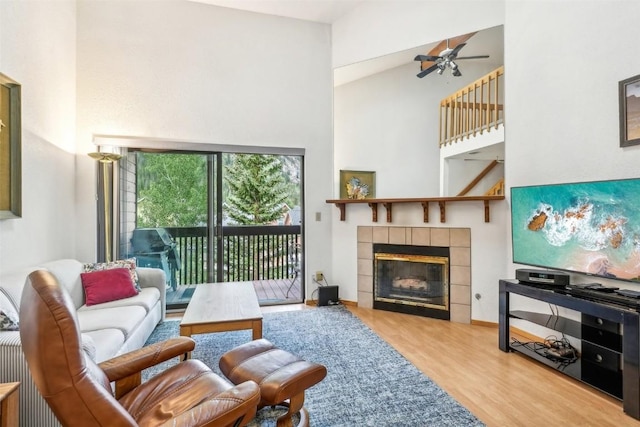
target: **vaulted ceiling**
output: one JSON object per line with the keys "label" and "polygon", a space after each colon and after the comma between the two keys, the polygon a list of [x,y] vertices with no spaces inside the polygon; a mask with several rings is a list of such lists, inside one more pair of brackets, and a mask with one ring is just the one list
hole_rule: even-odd
{"label": "vaulted ceiling", "polygon": [[190,0],[225,7],[266,14],[299,19],[330,24],[356,8],[367,1],[359,0],[248,0]]}
{"label": "vaulted ceiling", "polygon": [[[330,24],[366,3],[370,3],[376,0],[228,0],[187,0],[252,12]],[[339,68],[334,71],[334,87],[412,62],[414,57],[420,54],[425,55],[435,51],[440,52],[440,48],[446,41],[436,40],[431,43],[388,55]],[[502,26],[479,31],[470,38],[464,48],[463,56],[482,55],[486,54],[490,55],[489,61],[497,66],[503,65],[503,33]],[[461,35],[455,33],[447,36],[453,38]],[[420,70],[420,66],[416,61],[416,73]]]}

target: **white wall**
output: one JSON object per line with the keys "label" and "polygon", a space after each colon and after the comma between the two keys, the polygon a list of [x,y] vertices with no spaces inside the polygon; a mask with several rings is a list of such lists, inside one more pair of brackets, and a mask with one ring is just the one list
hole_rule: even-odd
{"label": "white wall", "polygon": [[494,67],[481,61],[468,61],[462,66],[463,76],[454,78],[449,72],[442,75],[434,74],[421,79],[415,76],[420,69],[417,63],[408,64],[336,87],[334,93],[334,195],[339,198],[339,169],[376,170],[376,197],[386,198],[405,197],[435,197],[440,195],[439,103],[442,99],[491,71]]}
{"label": "white wall", "polygon": [[[637,177],[639,173],[640,147],[619,148],[618,81],[640,74],[640,56],[636,55],[637,31],[633,29],[640,12],[640,3],[619,0],[606,2],[590,1],[562,3],[529,1],[513,3],[507,2],[505,33],[505,62],[506,100],[508,115],[506,154],[507,182],[511,186]],[[543,21],[547,30],[541,31],[537,24]],[[575,13],[579,4],[580,14]]]}
{"label": "white wall", "polygon": [[[289,147],[297,147],[306,149],[305,179],[307,252],[306,257],[308,271],[328,270],[330,242],[329,206],[323,202],[332,195],[332,136],[331,131],[332,109],[331,33],[328,25],[258,14],[185,1],[130,1],[126,2],[79,2],[78,8],[78,151],[85,154],[91,150],[92,134],[126,135],[218,144]],[[95,248],[95,202],[80,205],[78,251],[83,256],[92,256]],[[93,200],[95,184],[92,178],[95,165],[87,156],[80,156],[84,159],[78,174],[78,192],[85,201]],[[320,222],[315,222],[315,212],[324,213]]]}
{"label": "white wall", "polygon": [[[529,1],[513,3],[507,1],[505,33],[505,64],[507,120],[506,167],[506,184],[510,186],[631,178],[640,177],[640,146],[619,148],[618,81],[640,74],[640,58],[637,54],[637,18],[640,14],[640,2],[618,1],[547,2]],[[612,282],[598,278],[598,282],[618,286],[638,289],[637,285],[624,282]],[[573,282],[593,282],[593,278],[573,274]],[[510,264],[509,271],[522,266]],[[544,31],[539,27],[544,21]]]}
{"label": "white wall", "polygon": [[[430,159],[437,159],[439,154],[437,138],[437,106],[433,92],[438,92],[444,97],[442,86],[435,85],[433,80],[416,78],[416,64],[409,64],[337,87],[334,91],[334,196],[339,199],[339,169],[376,171],[376,197],[418,197],[426,195],[438,195],[439,169],[430,166]],[[450,80],[450,76],[442,76],[443,80]]]}
{"label": "white wall", "polygon": [[22,96],[22,218],[0,221],[0,274],[56,258],[71,257],[75,255],[75,137],[76,60],[75,47],[76,6],[74,1],[38,2],[0,0],[0,72],[21,83]]}
{"label": "white wall", "polygon": [[465,0],[395,1],[368,1],[332,25],[333,42],[333,64],[335,68],[426,44],[435,43],[447,38],[504,24],[504,0]]}
{"label": "white wall", "polygon": [[[335,88],[334,171],[334,198],[338,198],[339,169],[376,170],[376,198],[437,197],[440,189],[438,134],[438,104],[441,99],[495,68],[468,61],[463,64],[463,77],[453,78],[448,73],[421,79],[416,77],[416,64],[407,65]],[[452,2],[373,2],[361,6],[333,26],[333,52],[334,66],[349,64],[429,43],[434,43],[446,38],[503,24],[504,2],[455,2],[456,19],[450,19]],[[394,204],[392,226],[471,227],[472,293],[481,293],[481,300],[472,300],[472,318],[482,320],[497,321],[497,280],[506,274],[507,249],[503,243],[506,239],[507,205],[503,201],[491,204],[491,223],[484,223],[484,204],[447,204],[446,224],[439,223],[440,214],[436,203],[430,209],[430,223],[424,224],[421,204]],[[348,205],[346,211],[346,222],[339,221],[338,210],[334,208],[332,231],[332,250],[333,268],[329,276],[331,282],[340,285],[340,298],[357,301],[357,256],[356,237],[358,225],[377,225],[371,221],[371,209],[366,205]],[[386,211],[381,206],[378,213],[380,225],[386,225]]]}
{"label": "white wall", "polygon": [[[640,15],[640,3],[618,0],[609,2],[589,1],[560,2],[518,1],[439,4],[432,2],[364,5],[334,26],[334,65],[343,65],[457,34],[504,23],[505,27],[505,64],[506,148],[505,177],[508,186],[637,177],[640,158],[640,147],[619,148],[617,82],[640,73],[640,57],[631,53],[636,51],[635,19]],[[484,295],[480,301],[473,301],[472,317],[477,320],[497,321],[497,280],[502,277],[513,277],[516,266],[511,263],[510,222],[508,200],[498,209],[492,207],[492,223],[472,225],[472,291]],[[333,221],[334,276],[350,289],[355,286],[354,248],[356,222],[370,224],[370,210],[367,206],[349,207],[346,222]],[[474,220],[474,212],[463,214],[451,207],[447,212],[447,225],[457,224],[458,220],[449,223],[450,212],[462,216],[459,226]],[[419,212],[407,213],[408,218],[394,208],[394,222],[414,221]],[[456,20],[447,19],[452,4],[456,7]],[[583,276],[576,276],[573,281],[589,281]],[[630,287],[635,285],[616,282],[615,286]],[[342,160],[336,155],[336,166]],[[423,29],[423,37],[415,32]],[[521,304],[532,304],[524,299]]]}
{"label": "white wall", "polygon": [[[640,147],[619,148],[617,82],[640,72],[635,30],[640,2],[612,1],[541,2],[537,1],[379,2],[364,5],[332,26],[241,12],[188,2],[80,2],[77,6],[77,81],[76,75],[76,6],[74,2],[0,1],[0,71],[23,84],[23,219],[0,221],[0,272],[58,257],[92,258],[95,251],[95,164],[84,154],[91,150],[91,133],[147,136],[217,143],[306,147],[308,271],[324,270],[332,282],[341,284],[341,298],[356,300],[355,226],[371,223],[371,210],[366,206],[349,206],[345,223],[338,221],[338,210],[324,200],[335,197],[337,173],[331,167],[360,167],[352,156],[354,147],[341,147],[334,163],[331,130],[331,65],[340,66],[500,24],[505,24],[506,182],[507,186],[634,177],[639,175]],[[484,296],[473,304],[473,319],[497,321],[497,278],[513,276],[510,251],[508,203],[491,205],[492,222],[484,224],[482,206],[448,207],[446,227],[472,226],[473,288]],[[394,224],[421,224],[421,208],[400,204],[394,208]],[[386,178],[378,188],[390,197],[394,195]],[[78,89],[78,123],[75,127],[75,82]],[[322,212],[322,222],[314,222],[315,212]],[[73,153],[77,131],[77,167]],[[452,2],[455,6],[456,19],[450,19]],[[437,207],[432,207],[431,217],[438,219]]]}

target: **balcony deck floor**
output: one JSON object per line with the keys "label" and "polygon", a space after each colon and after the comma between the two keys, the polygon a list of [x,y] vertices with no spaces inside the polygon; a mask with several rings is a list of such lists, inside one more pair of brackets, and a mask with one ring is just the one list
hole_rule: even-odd
{"label": "balcony deck floor", "polygon": [[[297,304],[302,302],[300,278],[294,278],[285,279],[252,281],[259,301],[260,306],[282,304]],[[175,292],[170,288],[167,289],[167,305],[169,309],[173,306],[182,307],[186,306],[190,299],[194,288],[198,285],[184,285],[178,287]],[[291,287],[287,297],[287,292],[290,286]]]}

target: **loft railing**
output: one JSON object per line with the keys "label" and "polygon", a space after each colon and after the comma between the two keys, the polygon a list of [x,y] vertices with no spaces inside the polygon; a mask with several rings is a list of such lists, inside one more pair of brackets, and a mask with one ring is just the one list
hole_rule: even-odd
{"label": "loft railing", "polygon": [[441,148],[446,145],[451,144],[463,139],[490,131],[492,127],[497,129],[500,124],[504,122],[503,94],[502,90],[504,77],[504,67],[500,67],[477,80],[466,87],[443,99],[440,104],[440,131],[439,144]]}
{"label": "loft railing", "polygon": [[[293,277],[301,259],[300,248],[301,226],[297,225],[272,226],[222,226],[223,252],[223,281],[235,281],[282,279]],[[213,277],[216,277],[216,266],[208,266],[207,227],[165,227],[174,240],[180,257],[178,265],[169,264],[170,274],[174,275],[176,285],[188,285],[208,282],[209,267],[214,269]]]}

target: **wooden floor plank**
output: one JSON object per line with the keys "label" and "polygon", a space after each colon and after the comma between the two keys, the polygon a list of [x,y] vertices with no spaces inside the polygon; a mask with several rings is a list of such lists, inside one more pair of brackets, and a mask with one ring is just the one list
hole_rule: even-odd
{"label": "wooden floor plank", "polygon": [[[640,427],[640,422],[624,414],[620,401],[517,353],[504,353],[498,349],[498,332],[497,327],[462,324],[398,313],[348,306],[348,308],[376,333],[489,427],[529,427],[550,426],[621,427]],[[261,306],[263,312],[311,309],[316,308],[303,304]]]}
{"label": "wooden floor plank", "polygon": [[498,349],[498,327],[470,325],[410,315],[356,307],[347,307],[359,318],[418,368],[468,409],[489,427],[555,425],[553,426],[640,427],[640,422],[624,414],[621,402],[582,383],[517,353],[505,353]]}

